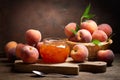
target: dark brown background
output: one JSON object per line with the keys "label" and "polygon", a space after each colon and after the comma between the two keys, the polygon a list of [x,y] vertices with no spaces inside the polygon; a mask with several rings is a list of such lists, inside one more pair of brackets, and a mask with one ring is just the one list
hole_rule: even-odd
{"label": "dark brown background", "polygon": [[119,33],[119,20],[118,15],[119,17],[119,12],[118,7],[119,9],[119,3],[116,1],[118,0],[0,0],[0,54],[3,54],[4,50],[4,45],[9,41],[13,40],[19,42],[25,43],[24,34],[27,29],[31,28],[40,30],[42,34],[43,38],[51,36],[52,37],[59,37],[64,38],[66,37],[64,33],[64,26],[68,24],[70,22],[74,22],[79,23],[81,17],[83,12],[88,4],[91,3],[91,9],[90,13],[96,14],[95,15],[95,17],[93,19],[98,23],[96,24],[106,23],[110,24],[112,27],[115,34],[112,38],[113,39],[113,43],[110,48],[116,53],[118,53],[120,52],[119,47],[120,47],[119,42],[120,42],[119,37],[120,37]]}

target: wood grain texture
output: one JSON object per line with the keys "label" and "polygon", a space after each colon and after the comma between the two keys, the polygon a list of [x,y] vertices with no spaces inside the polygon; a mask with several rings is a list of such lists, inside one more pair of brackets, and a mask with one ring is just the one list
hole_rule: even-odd
{"label": "wood grain texture", "polygon": [[34,64],[26,64],[21,61],[23,60],[16,60],[14,66],[14,71],[19,72],[26,72],[26,73],[34,71],[32,70],[36,70],[46,73],[58,73],[63,74],[78,75],[79,73],[79,67],[76,63],[76,65],[74,64],[65,62],[65,63],[50,64],[48,64],[41,62]]}
{"label": "wood grain texture", "polygon": [[106,62],[98,61],[90,61],[88,62],[89,61],[82,63],[79,64],[80,71],[90,72],[97,73],[101,73],[106,72],[107,63]]}
{"label": "wood grain texture", "polygon": [[100,73],[106,72],[107,65],[106,62],[98,61],[86,61],[81,63],[77,63],[73,62],[72,58],[69,58],[65,61],[67,62],[62,63],[50,64],[45,63],[41,60],[37,60],[39,61],[35,64],[26,64],[21,61],[23,60],[16,60],[13,67],[13,70],[17,72],[26,73],[30,73],[34,70],[36,70],[46,73],[58,73],[63,74],[78,75],[80,70],[81,73],[82,71],[85,72]]}

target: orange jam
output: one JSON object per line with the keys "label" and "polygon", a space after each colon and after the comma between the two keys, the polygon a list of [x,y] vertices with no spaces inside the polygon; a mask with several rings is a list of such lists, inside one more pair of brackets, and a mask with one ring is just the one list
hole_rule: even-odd
{"label": "orange jam", "polygon": [[44,62],[49,63],[60,63],[65,62],[68,56],[69,56],[70,50],[69,46],[67,45],[65,41],[59,39],[47,38],[46,38],[43,40],[43,44],[40,49],[40,53],[42,58]]}

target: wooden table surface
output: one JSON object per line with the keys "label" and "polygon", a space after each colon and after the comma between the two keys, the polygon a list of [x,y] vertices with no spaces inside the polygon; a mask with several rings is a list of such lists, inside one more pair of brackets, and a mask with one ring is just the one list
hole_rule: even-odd
{"label": "wooden table surface", "polygon": [[12,63],[8,63],[6,58],[0,58],[0,80],[55,80],[53,79],[62,80],[74,80],[72,79],[77,80],[120,80],[120,54],[115,54],[115,59],[112,65],[113,66],[107,67],[107,71],[103,73],[97,73],[83,72],[79,72],[79,75],[74,77],[69,78],[57,77],[37,77],[32,73],[18,73],[14,72],[10,69],[12,69]]}

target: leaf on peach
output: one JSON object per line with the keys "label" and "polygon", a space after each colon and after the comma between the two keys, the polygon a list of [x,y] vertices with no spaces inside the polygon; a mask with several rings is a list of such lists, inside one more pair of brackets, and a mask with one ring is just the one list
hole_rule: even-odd
{"label": "leaf on peach", "polygon": [[92,43],[96,45],[101,46],[101,42],[98,40],[92,40]]}
{"label": "leaf on peach", "polygon": [[90,12],[91,4],[89,4],[86,8],[80,20],[81,20],[80,24],[84,18],[89,19],[94,17],[95,15],[88,13]]}

